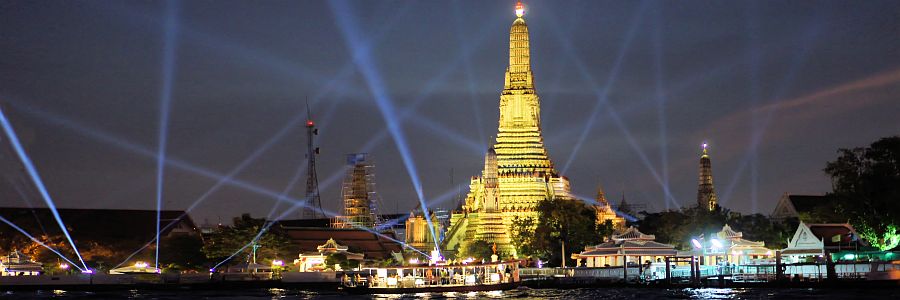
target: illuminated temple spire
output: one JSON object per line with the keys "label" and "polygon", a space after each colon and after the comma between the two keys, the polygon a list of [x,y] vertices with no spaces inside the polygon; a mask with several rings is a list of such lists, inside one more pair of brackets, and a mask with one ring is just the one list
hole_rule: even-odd
{"label": "illuminated temple spire", "polygon": [[509,66],[506,73],[505,87],[504,91],[514,89],[524,89],[534,93],[533,79],[531,71],[530,60],[530,49],[528,29],[523,17],[524,13],[524,7],[520,1],[516,6],[516,18],[510,30],[510,43]]}
{"label": "illuminated temple spire", "polygon": [[448,251],[456,251],[472,241],[481,240],[496,245],[498,254],[502,257],[516,257],[516,250],[512,244],[510,227],[514,219],[538,218],[537,204],[546,199],[572,199],[568,180],[558,174],[549,158],[543,142],[540,117],[540,101],[535,89],[532,71],[528,28],[524,19],[525,8],[520,1],[515,8],[516,18],[512,23],[509,33],[509,64],[506,70],[503,89],[500,94],[498,132],[493,145],[486,154],[482,174],[471,178],[469,192],[461,211],[451,215],[451,225],[441,247]]}
{"label": "illuminated temple spire", "polygon": [[498,170],[500,174],[530,174],[535,173],[552,175],[556,173],[544,147],[541,131],[540,110],[540,100],[535,90],[533,75],[530,63],[530,49],[528,28],[524,19],[524,6],[519,1],[516,6],[516,17],[510,29],[509,44],[509,65],[505,74],[504,90],[501,92],[499,125],[495,148],[498,160]]}
{"label": "illuminated temple spire", "polygon": [[595,220],[597,225],[602,225],[608,221],[613,225],[613,228],[619,229],[624,228],[625,222],[625,218],[618,216],[611,206],[606,198],[602,188],[598,185],[597,191],[596,202],[593,206],[595,213]]}
{"label": "illuminated temple spire", "polygon": [[717,202],[717,196],[714,190],[711,166],[711,161],[708,154],[708,144],[704,142],[702,145],[702,152],[699,167],[699,182],[697,198],[698,203],[698,207],[706,209],[710,211],[715,210],[718,205]]}

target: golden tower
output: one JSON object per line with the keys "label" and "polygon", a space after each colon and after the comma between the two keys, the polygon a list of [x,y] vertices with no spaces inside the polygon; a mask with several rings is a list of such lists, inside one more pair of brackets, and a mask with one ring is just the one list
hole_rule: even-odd
{"label": "golden tower", "polygon": [[698,207],[711,211],[715,210],[718,205],[717,202],[717,196],[714,190],[710,158],[708,154],[708,145],[705,143],[702,144],[702,152],[699,167],[699,181],[697,199],[698,203]]}
{"label": "golden tower", "polygon": [[524,6],[519,2],[516,6],[516,18],[511,26],[509,40],[509,65],[505,73],[504,87],[500,95],[498,133],[492,147],[488,150],[481,176],[475,176],[471,179],[469,192],[460,212],[452,214],[450,227],[443,244],[445,250],[453,251],[469,242],[481,239],[497,246],[499,254],[515,257],[516,253],[510,241],[510,226],[515,218],[538,217],[535,208],[540,201],[550,198],[570,198],[568,180],[557,173],[544,147],[540,120],[540,100],[536,92],[531,66],[528,28],[524,19]]}

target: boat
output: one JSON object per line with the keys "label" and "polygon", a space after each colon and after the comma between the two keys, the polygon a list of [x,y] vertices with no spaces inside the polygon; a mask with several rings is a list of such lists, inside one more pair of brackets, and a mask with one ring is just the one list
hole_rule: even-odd
{"label": "boat", "polygon": [[451,265],[411,266],[378,268],[364,268],[359,271],[345,273],[342,277],[340,289],[346,292],[354,294],[393,294],[463,292],[508,290],[517,288],[520,284],[519,269],[520,260],[503,262],[481,263],[467,263]]}
{"label": "boat", "polygon": [[890,262],[872,263],[869,271],[866,277],[867,280],[872,281],[891,281],[895,282],[900,283],[900,261],[892,261]]}

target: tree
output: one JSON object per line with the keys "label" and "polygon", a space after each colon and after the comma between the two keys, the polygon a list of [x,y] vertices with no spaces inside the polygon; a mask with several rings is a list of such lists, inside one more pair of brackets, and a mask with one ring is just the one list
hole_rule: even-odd
{"label": "tree", "polygon": [[397,266],[401,265],[401,262],[392,257],[376,260],[374,262],[374,266],[381,267],[386,267]]}
{"label": "tree", "polygon": [[674,245],[679,248],[686,249],[690,247],[690,240],[694,238],[702,236],[707,237],[713,236],[720,231],[726,222],[740,215],[723,208],[719,207],[712,211],[702,208],[694,207],[681,210],[671,210],[655,213],[642,212],[643,218],[639,223],[639,227],[643,232],[652,233],[656,236],[657,241]]}
{"label": "tree", "polygon": [[[44,270],[50,272],[59,271],[59,264],[64,263],[69,264],[57,254],[51,251],[37,243],[26,238],[27,244],[23,241],[21,242],[23,247],[18,249],[33,259],[37,262],[42,263]],[[75,253],[69,245],[64,237],[60,235],[53,236],[42,235],[36,238],[46,245],[54,249],[64,255],[68,258],[73,260],[73,263],[78,264],[79,262],[76,258]],[[78,267],[79,265],[71,267]]]}
{"label": "tree", "polygon": [[336,270],[335,265],[340,265],[341,269],[345,269],[347,270],[356,268],[359,266],[359,262],[355,260],[349,260],[345,254],[341,253],[333,253],[328,255],[327,255],[324,262],[327,267]]}
{"label": "tree", "polygon": [[769,247],[785,247],[787,240],[796,228],[797,223],[778,223],[761,214],[742,215],[720,207],[712,211],[695,208],[680,210],[672,210],[655,213],[642,212],[643,217],[639,224],[640,229],[644,232],[655,234],[657,241],[674,245],[678,248],[687,249],[691,247],[690,240],[701,236],[708,237],[715,236],[725,224],[729,224],[734,230],[743,232],[745,240],[762,241]]}
{"label": "tree", "polygon": [[838,150],[839,156],[835,161],[828,162],[824,170],[832,179],[833,192],[828,195],[836,199],[836,212],[849,217],[851,223],[857,230],[861,237],[880,250],[888,250],[897,247],[900,242],[900,235],[896,232],[900,224],[900,206],[897,202],[900,198],[900,136],[881,138],[866,148],[842,149]]}
{"label": "tree", "polygon": [[777,222],[762,214],[752,214],[748,215],[738,216],[728,221],[732,228],[743,233],[743,237],[749,240],[765,242],[766,247],[775,249],[787,247],[787,241],[793,234],[799,224],[798,220],[790,220],[783,222]]}
{"label": "tree", "polygon": [[208,268],[207,263],[207,258],[202,251],[204,245],[202,240],[199,236],[193,235],[175,235],[170,237],[164,238],[160,241],[160,262],[170,269],[202,271]]}
{"label": "tree", "polygon": [[461,247],[461,251],[458,256],[463,259],[471,257],[477,260],[482,260],[490,261],[490,258],[493,253],[493,246],[494,245],[482,240],[476,240],[464,244],[464,247]]}
{"label": "tree", "polygon": [[512,223],[511,230],[512,234],[511,241],[519,254],[524,256],[545,259],[550,256],[550,251],[549,226],[544,226],[538,227],[538,222],[536,218],[520,218],[516,217]]}
{"label": "tree", "polygon": [[[569,254],[582,251],[586,246],[600,243],[604,235],[609,233],[605,230],[597,231],[601,228],[611,228],[611,224],[597,228],[596,223],[596,216],[595,211],[580,201],[569,199],[553,198],[540,201],[535,209],[540,213],[538,219],[518,219],[513,222],[512,230],[513,244],[517,247],[517,252],[523,255],[547,261],[553,266],[565,259],[570,260]],[[566,256],[562,255],[562,247],[565,243]]]}
{"label": "tree", "polygon": [[86,245],[81,247],[81,252],[82,257],[89,266],[96,270],[108,270],[124,259],[120,252],[117,252],[111,245],[102,243],[95,241],[90,241]]}
{"label": "tree", "polygon": [[[266,224],[266,219],[257,219],[251,218],[249,214],[243,214],[241,217],[235,218],[232,226],[226,226],[220,227],[211,234],[204,241],[202,250],[207,258],[215,260],[222,260],[227,258],[240,250],[240,252],[233,257],[249,257],[253,250],[251,243],[253,240]],[[261,235],[255,244],[258,245],[257,254],[257,259],[267,258],[271,259],[281,257],[288,254],[289,241],[285,233],[275,226],[272,226]]]}

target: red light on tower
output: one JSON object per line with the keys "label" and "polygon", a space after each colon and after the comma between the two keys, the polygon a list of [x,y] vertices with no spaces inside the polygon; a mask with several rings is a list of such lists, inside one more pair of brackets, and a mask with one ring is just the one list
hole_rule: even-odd
{"label": "red light on tower", "polygon": [[314,122],[312,120],[308,120],[306,123],[307,128],[308,127],[312,127],[314,126]]}
{"label": "red light on tower", "polygon": [[521,1],[518,1],[515,7],[516,16],[518,17],[522,17],[524,14],[524,6]]}

